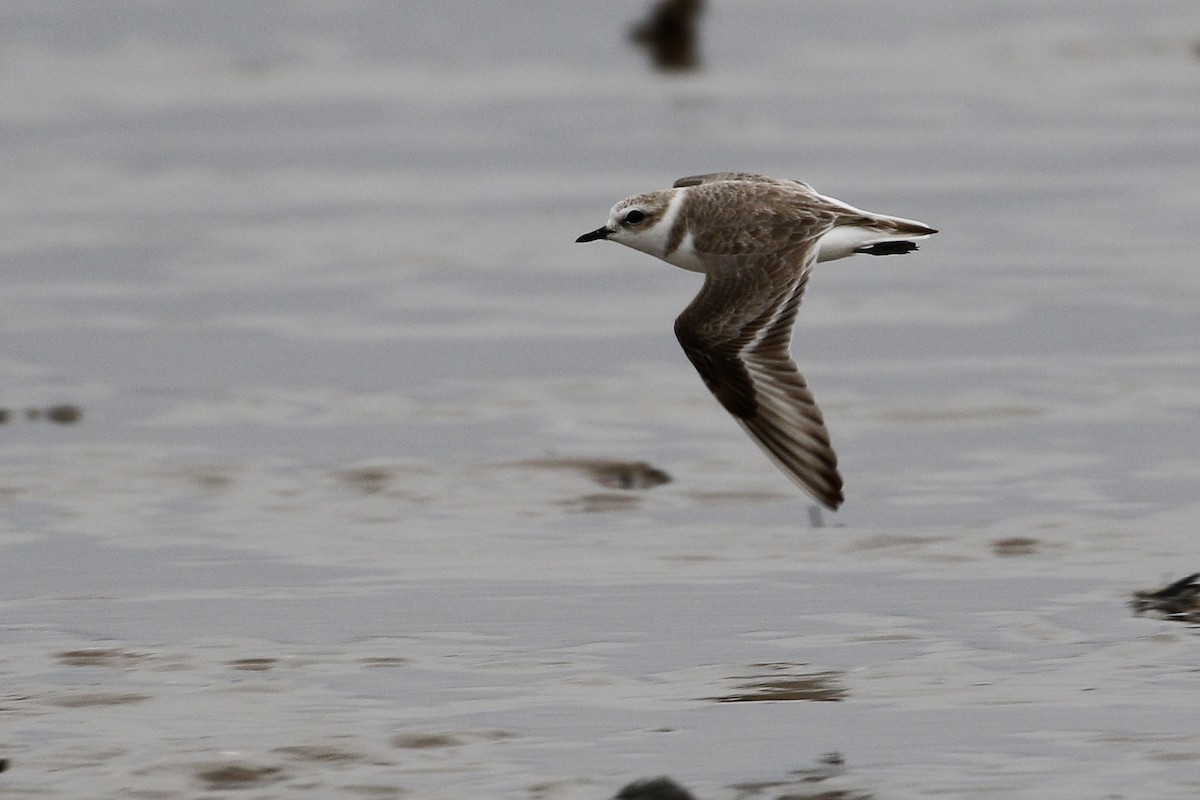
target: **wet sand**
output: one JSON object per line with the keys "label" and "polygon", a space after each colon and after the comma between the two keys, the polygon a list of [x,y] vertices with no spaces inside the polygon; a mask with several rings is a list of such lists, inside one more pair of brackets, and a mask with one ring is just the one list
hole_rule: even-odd
{"label": "wet sand", "polygon": [[[787,3],[706,3],[701,72],[656,75],[626,36],[647,5],[532,2],[505,8],[429,0],[404,5],[258,3],[246,8],[64,3],[3,12],[2,221],[0,524],[0,791],[7,797],[418,797],[607,798],[636,779],[667,775],[699,797],[1193,798],[1200,789],[1200,696],[1193,690],[1199,640],[1186,615],[1135,614],[1129,601],[1200,570],[1200,284],[1194,256],[1200,31],[1193,4],[1013,3],[985,10],[951,2],[801,7]],[[797,324],[795,355],[825,413],[848,487],[845,510],[817,515],[710,398],[673,339],[670,323],[698,288],[698,277],[615,247],[573,245],[618,198],[709,169],[747,169],[804,179],[833,197],[926,220],[943,232],[912,257],[845,261],[816,270]]]}

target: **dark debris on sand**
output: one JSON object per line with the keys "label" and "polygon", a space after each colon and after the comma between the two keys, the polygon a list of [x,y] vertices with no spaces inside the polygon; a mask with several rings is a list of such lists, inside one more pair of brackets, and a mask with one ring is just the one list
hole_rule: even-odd
{"label": "dark debris on sand", "polygon": [[629,36],[633,42],[648,49],[655,68],[664,71],[684,71],[697,69],[701,64],[698,41],[698,19],[704,9],[703,0],[660,0],[651,10],[646,20],[631,27]]}
{"label": "dark debris on sand", "polygon": [[752,665],[761,674],[754,676],[741,676],[735,680],[743,681],[734,686],[736,692],[708,699],[722,703],[770,702],[791,701],[826,702],[841,702],[847,697],[847,691],[838,683],[842,673],[831,671],[807,672],[801,664],[776,663]]}
{"label": "dark debris on sand", "polygon": [[1168,620],[1179,621],[1194,625],[1200,625],[1200,571],[1179,580],[1163,588],[1151,591],[1135,591],[1129,603],[1136,615],[1149,614]]}
{"label": "dark debris on sand", "polygon": [[665,776],[656,778],[638,780],[625,786],[614,796],[614,800],[695,800],[694,796],[686,789]]}
{"label": "dark debris on sand", "polygon": [[[782,779],[746,782],[727,786],[737,800],[772,797],[776,800],[874,800],[870,793],[854,790],[815,785],[844,775],[846,771],[844,756],[838,752],[823,754],[814,767],[795,770]],[[667,776],[634,781],[623,788],[614,796],[613,800],[696,800],[695,795]]]}
{"label": "dark debris on sand", "polygon": [[624,490],[640,490],[652,488],[671,482],[671,476],[661,469],[642,461],[627,461],[596,458],[544,458],[517,462],[513,465],[539,469],[576,471],[585,474],[594,482],[602,487]]}
{"label": "dark debris on sand", "polygon": [[[43,420],[62,425],[70,425],[79,422],[83,414],[82,410],[79,406],[71,404],[58,404],[42,408],[32,407],[24,409],[23,416],[28,421],[36,421]],[[5,424],[15,417],[14,410],[6,408],[0,408],[0,424]]]}

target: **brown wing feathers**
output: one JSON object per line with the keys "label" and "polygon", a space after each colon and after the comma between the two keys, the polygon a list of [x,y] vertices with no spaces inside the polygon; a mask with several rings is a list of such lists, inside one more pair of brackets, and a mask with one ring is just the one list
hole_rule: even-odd
{"label": "brown wing feathers", "polygon": [[734,263],[709,271],[702,291],[676,321],[675,331],[684,351],[714,395],[786,474],[831,509],[842,504],[842,484],[823,418],[789,353],[792,326],[804,289],[812,259],[807,246],[799,252],[777,254],[773,266],[768,256],[766,270],[761,255],[755,271],[740,269]]}

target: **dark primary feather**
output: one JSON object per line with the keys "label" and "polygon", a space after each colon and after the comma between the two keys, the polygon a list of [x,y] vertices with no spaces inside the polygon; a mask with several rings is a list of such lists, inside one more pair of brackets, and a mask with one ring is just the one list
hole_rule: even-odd
{"label": "dark primary feather", "polygon": [[712,393],[787,475],[829,508],[835,509],[842,503],[842,482],[821,412],[789,353],[792,327],[815,256],[815,239],[787,248],[767,258],[760,254],[705,257],[712,264],[700,293],[676,321],[675,330],[682,347]]}

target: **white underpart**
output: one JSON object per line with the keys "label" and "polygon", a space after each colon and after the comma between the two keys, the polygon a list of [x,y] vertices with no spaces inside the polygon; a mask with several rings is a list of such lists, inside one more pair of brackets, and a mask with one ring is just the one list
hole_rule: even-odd
{"label": "white underpart", "polygon": [[818,243],[818,262],[834,260],[854,255],[856,250],[866,245],[876,243],[899,239],[895,233],[885,234],[880,231],[858,226],[837,226],[822,236]]}
{"label": "white underpart", "polygon": [[[832,229],[818,240],[818,262],[830,261],[854,255],[858,249],[868,245],[892,241],[912,241],[925,238],[930,234],[918,235],[904,235],[865,226],[839,226]],[[867,216],[873,216],[900,223],[929,227],[919,222],[902,218],[868,214],[852,207],[845,206],[855,212]]]}

